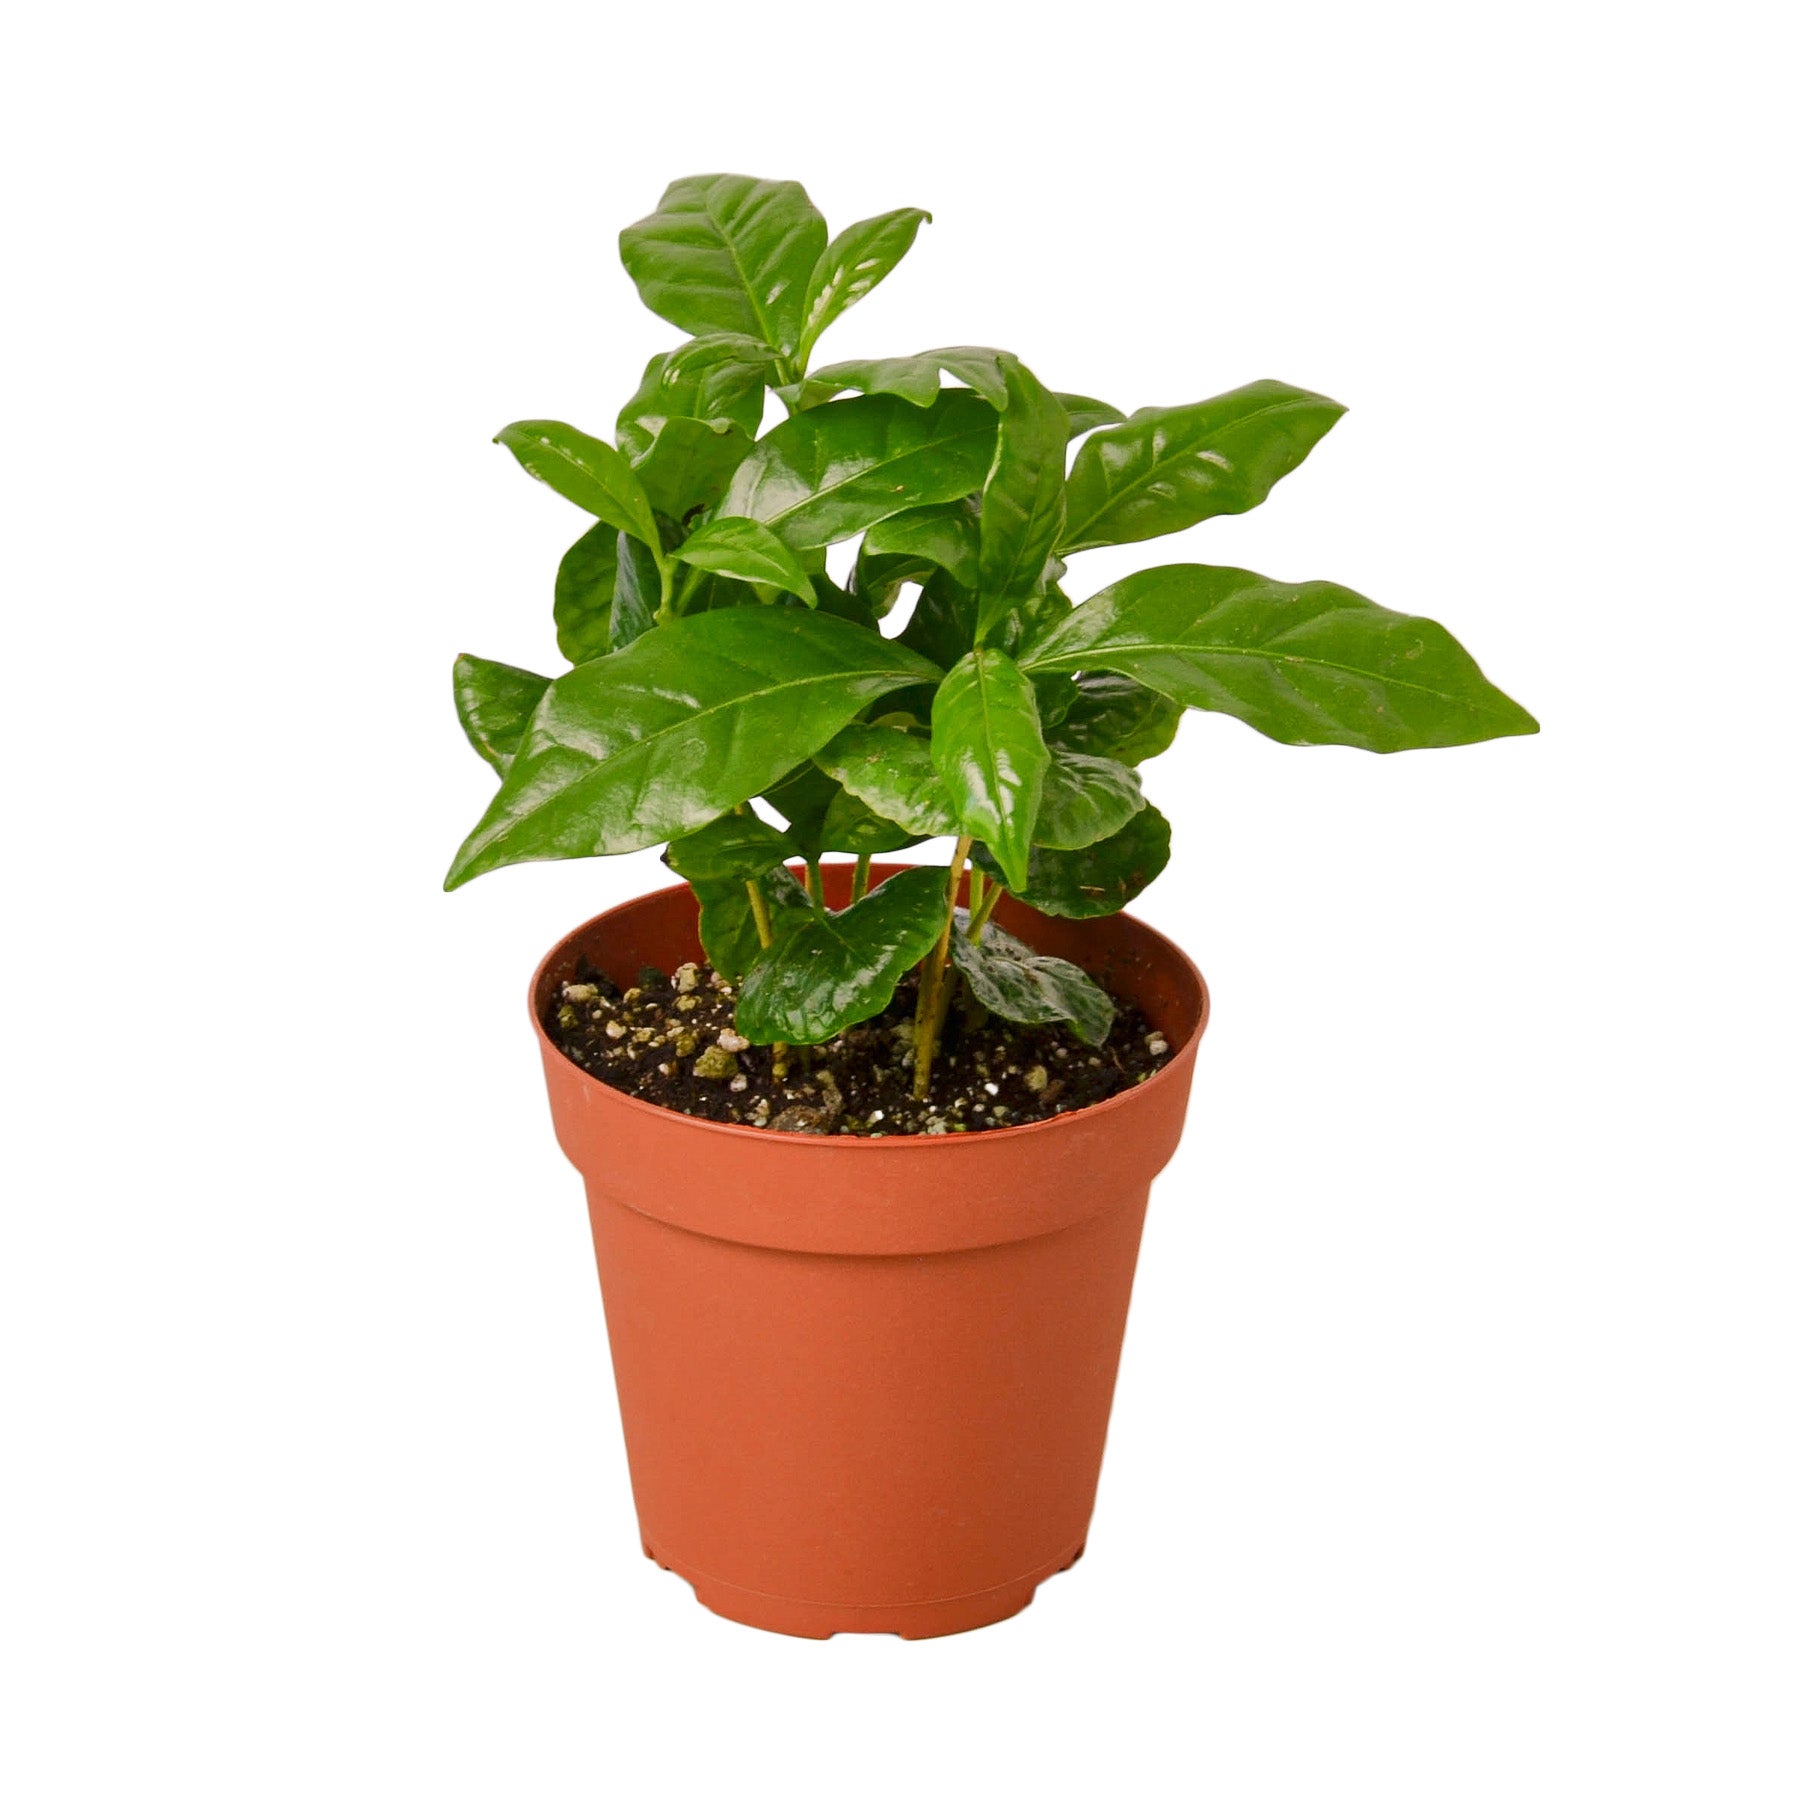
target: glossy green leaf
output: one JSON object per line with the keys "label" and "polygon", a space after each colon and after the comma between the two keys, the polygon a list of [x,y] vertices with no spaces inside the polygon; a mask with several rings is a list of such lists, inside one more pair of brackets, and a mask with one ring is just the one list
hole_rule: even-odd
{"label": "glossy green leaf", "polygon": [[636,538],[622,532],[616,536],[617,563],[613,603],[610,616],[610,640],[613,651],[622,649],[636,641],[652,628],[660,602],[661,588],[659,571],[647,547]]}
{"label": "glossy green leaf", "polygon": [[648,544],[657,544],[658,536],[650,502],[627,459],[612,446],[557,420],[526,420],[506,426],[493,440],[509,448],[527,472],[579,507]]}
{"label": "glossy green leaf", "polygon": [[1079,850],[1117,834],[1146,803],[1135,770],[1110,758],[1086,755],[1052,745],[1033,844],[1057,850]]}
{"label": "glossy green leaf", "polygon": [[1280,583],[1241,569],[1173,564],[1132,575],[1088,600],[1027,654],[1028,666],[1041,669],[1113,669],[1186,705],[1229,713],[1284,744],[1341,744],[1377,752],[1449,746],[1538,730],[1530,714],[1486,681],[1472,658],[1442,627],[1428,620],[1390,611],[1349,590],[1328,582]]}
{"label": "glossy green leaf", "polygon": [[1029,649],[1052,631],[1069,613],[1072,603],[1058,587],[1047,587],[1036,594],[1015,600],[996,615],[991,612],[990,644],[1016,659],[1023,657]]}
{"label": "glossy green leaf", "polygon": [[[763,949],[745,881],[741,879],[695,881],[691,884],[699,906],[699,937],[709,963],[728,981],[738,981]],[[766,900],[773,938],[778,941],[814,911],[809,897],[789,869],[778,867],[754,879]]]}
{"label": "glossy green leaf", "polygon": [[752,813],[728,812],[696,831],[672,840],[661,858],[675,872],[692,882],[750,879],[801,854],[791,838]]}
{"label": "glossy green leaf", "polygon": [[947,374],[982,396],[997,410],[1004,410],[1009,400],[1000,360],[1008,353],[982,346],[950,346],[905,357],[846,361],[811,372],[805,385],[813,394],[821,395],[851,389],[867,395],[894,395],[918,407],[931,407],[939,395],[942,375]]}
{"label": "glossy green leaf", "polygon": [[693,337],[669,354],[663,379],[679,381],[715,367],[734,366],[758,370],[765,381],[779,380],[784,367],[781,351],[755,336],[737,332],[716,332]]}
{"label": "glossy green leaf", "polygon": [[1173,742],[1184,709],[1179,704],[1125,676],[1096,671],[1074,677],[1074,696],[1062,716],[1045,731],[1049,744],[1136,765],[1165,752]]}
{"label": "glossy green leaf", "polygon": [[1044,591],[1046,565],[1061,528],[1068,418],[1060,402],[1013,356],[1000,359],[1009,400],[999,422],[996,453],[983,490],[978,532],[978,641],[990,641],[1016,601]]}
{"label": "glossy green leaf", "polygon": [[1123,422],[1127,416],[1120,410],[1107,403],[1084,396],[1062,393],[1056,395],[1067,413],[1069,434],[1071,438],[1103,426]]}
{"label": "glossy green leaf", "polygon": [[921,223],[929,221],[932,215],[918,208],[903,208],[850,225],[831,240],[812,271],[802,311],[797,360],[803,366],[822,332],[839,316],[863,298],[886,277],[911,248]]}
{"label": "glossy green leaf", "polygon": [[621,232],[620,255],[648,308],[693,335],[737,331],[788,352],[795,346],[808,280],[826,242],[826,224],[799,183],[766,181],[730,173],[683,178],[667,187],[656,212]]}
{"label": "glossy green leaf", "polygon": [[649,359],[638,389],[619,413],[616,428],[617,447],[635,463],[648,453],[664,421],[675,418],[732,423],[752,440],[759,432],[764,409],[764,371],[758,367],[724,361],[684,373],[669,374],[674,353],[663,353]]}
{"label": "glossy green leaf", "polygon": [[755,518],[796,548],[822,546],[849,537],[900,511],[959,498],[980,489],[993,455],[997,425],[995,411],[971,393],[953,391],[923,410],[888,395],[851,399],[797,414],[770,431],[737,469],[719,514]]}
{"label": "glossy green leaf", "polygon": [[1012,887],[1023,886],[1049,756],[1042,735],[1033,687],[1023,671],[1004,652],[977,647],[954,666],[940,684],[932,708],[932,758],[948,794],[960,833],[979,839],[991,848]]}
{"label": "glossy green leaf", "polygon": [[611,646],[610,623],[617,567],[617,530],[603,521],[594,525],[565,553],[558,568],[555,585],[554,616],[559,650],[574,665],[607,653]]}
{"label": "glossy green leaf", "polygon": [[916,559],[942,568],[960,585],[974,589],[978,578],[980,533],[978,518],[966,501],[958,500],[942,504],[918,507],[897,514],[871,525],[864,537],[862,551],[870,556],[892,556]]}
{"label": "glossy green leaf", "polygon": [[809,606],[817,604],[811,578],[789,547],[765,526],[747,517],[719,517],[703,523],[672,553],[679,560],[744,581],[766,584],[795,595]]}
{"label": "glossy green leaf", "polygon": [[1098,431],[1084,441],[1068,477],[1066,521],[1060,544],[1066,550],[1132,542],[1183,529],[1212,516],[1244,512],[1261,503],[1276,482],[1299,465],[1345,410],[1336,401],[1275,381],[1260,381],[1209,400],[1185,406],[1139,409],[1125,423]]}
{"label": "glossy green leaf", "polygon": [[828,808],[821,829],[822,847],[825,851],[859,856],[884,854],[913,846],[922,840],[924,834],[914,833],[901,824],[876,812],[860,799],[839,787]]}
{"label": "glossy green leaf", "polygon": [[551,685],[491,807],[457,854],[446,884],[452,888],[493,869],[521,861],[623,853],[683,835],[758,793],[821,747],[864,707],[882,695],[935,676],[933,666],[878,634],[800,609],[731,608],[671,622],[646,633],[627,648],[574,669]]}
{"label": "glossy green leaf", "polygon": [[737,1030],[753,1042],[819,1043],[886,1008],[901,977],[929,951],[943,929],[948,904],[944,870],[919,868],[897,873],[856,904],[836,913],[814,912],[757,958],[742,982],[736,1010]]}
{"label": "glossy green leaf", "polygon": [[942,571],[924,581],[916,606],[899,640],[944,669],[952,666],[974,647],[976,600],[974,593]]}
{"label": "glossy green leaf", "polygon": [[734,471],[751,449],[752,439],[728,420],[699,420],[676,417],[659,421],[650,443],[634,469],[654,510],[673,520],[681,520],[696,509],[711,506],[724,495]]}
{"label": "glossy green leaf", "polygon": [[951,943],[952,956],[975,998],[991,1012],[1016,1023],[1034,1025],[1066,1021],[1078,1039],[1089,1046],[1103,1043],[1111,1027],[1115,1013],[1114,1003],[1092,977],[1074,963],[1034,952],[1029,946],[989,922],[976,942],[967,935],[968,912],[960,908]]}
{"label": "glossy green leaf", "polygon": [[[1163,871],[1170,853],[1170,825],[1153,805],[1146,804],[1118,834],[1078,851],[1061,851],[1042,848],[1031,851],[1027,884],[1013,892],[1033,909],[1053,916],[1085,918],[1114,914],[1127,905]],[[977,866],[998,873],[998,864],[979,844],[972,853]]]}
{"label": "glossy green leaf", "polygon": [[815,861],[824,851],[824,823],[832,802],[841,789],[810,760],[790,770],[776,783],[767,789],[764,797],[787,823],[789,833],[805,860]]}
{"label": "glossy green leaf", "polygon": [[452,672],[457,715],[467,738],[478,754],[504,777],[523,738],[532,713],[551,683],[550,678],[510,665],[464,654],[457,658]]}
{"label": "glossy green leaf", "polygon": [[875,724],[857,723],[848,726],[815,754],[815,763],[849,793],[880,814],[921,837],[956,834],[956,824],[948,793],[934,763],[927,738]]}

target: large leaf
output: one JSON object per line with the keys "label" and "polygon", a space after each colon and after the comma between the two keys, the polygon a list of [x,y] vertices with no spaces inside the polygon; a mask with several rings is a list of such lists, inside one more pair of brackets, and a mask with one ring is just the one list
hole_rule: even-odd
{"label": "large leaf", "polygon": [[607,653],[611,646],[610,623],[617,567],[617,530],[603,521],[594,525],[565,553],[558,568],[555,585],[554,616],[559,650],[574,665]]}
{"label": "large leaf", "polygon": [[738,331],[785,351],[795,346],[809,276],[826,242],[826,224],[799,183],[766,181],[728,173],[681,178],[666,189],[656,212],[621,232],[620,256],[649,309],[692,334]]}
{"label": "large leaf", "polygon": [[615,436],[619,449],[635,462],[647,455],[664,421],[677,418],[733,423],[753,440],[760,429],[764,406],[765,373],[762,367],[735,362],[717,362],[702,368],[671,372],[672,353],[661,353],[648,361],[639,388],[619,412]]}
{"label": "large leaf", "polygon": [[557,420],[526,420],[506,426],[493,440],[509,448],[526,471],[591,514],[653,546],[659,541],[650,501],[627,459],[610,445]]}
{"label": "large leaf", "polygon": [[702,420],[674,417],[661,420],[635,471],[654,510],[678,521],[697,508],[712,506],[726,491],[732,474],[751,448],[751,438],[729,420]]}
{"label": "large leaf", "polygon": [[697,831],[672,840],[661,859],[678,874],[692,882],[751,879],[800,854],[798,847],[786,833],[779,831],[752,813],[735,811],[719,817]]}
{"label": "large leaf", "polygon": [[1327,582],[1279,583],[1241,569],[1173,564],[1133,574],[1087,601],[1026,654],[1030,668],[1113,669],[1186,705],[1229,713],[1283,743],[1338,744],[1379,752],[1449,746],[1538,730],[1529,713],[1487,682],[1471,657],[1440,625],[1388,610],[1345,588]]}
{"label": "large leaf", "polygon": [[[1017,896],[1037,911],[1056,916],[1086,919],[1118,912],[1155,879],[1167,864],[1170,848],[1170,825],[1154,806],[1146,804],[1118,834],[1086,848],[1071,852],[1037,848],[1031,853],[1028,880]],[[991,872],[999,868],[985,849],[978,845],[973,853],[977,865]]]}
{"label": "large leaf", "polygon": [[1048,760],[1032,685],[1019,666],[1001,651],[979,647],[961,659],[940,684],[932,709],[932,758],[948,794],[960,833],[986,842],[1014,887],[1023,886]]}
{"label": "large leaf", "polygon": [[1173,742],[1184,710],[1179,704],[1125,676],[1096,671],[1074,678],[1075,695],[1058,721],[1045,729],[1049,744],[1134,765],[1165,752]]}
{"label": "large leaf", "polygon": [[944,569],[957,583],[972,589],[977,582],[980,535],[979,520],[966,501],[958,500],[938,505],[918,507],[894,515],[872,525],[865,535],[861,549],[868,556],[891,556],[918,559]]}
{"label": "large leaf", "polygon": [[[741,879],[700,880],[691,883],[700,909],[699,936],[709,962],[726,980],[737,981],[763,949],[745,881]],[[804,890],[787,868],[777,867],[754,879],[766,902],[773,938],[779,940],[815,910]]]}
{"label": "large leaf", "polygon": [[457,657],[453,671],[453,688],[458,717],[467,738],[478,754],[504,777],[523,738],[533,710],[551,684],[551,679],[517,667],[465,654]]}
{"label": "large leaf", "polygon": [[954,834],[957,826],[947,791],[932,759],[930,744],[925,738],[884,726],[858,723],[848,726],[814,755],[818,767],[878,814],[922,837]]}
{"label": "large leaf", "polygon": [[1261,503],[1277,480],[1296,468],[1345,410],[1327,398],[1274,381],[1260,381],[1209,400],[1185,406],[1139,409],[1125,423],[1095,432],[1082,445],[1069,476],[1063,550],[1132,542],[1179,530],[1216,515],[1245,512]]}
{"label": "large leaf", "polygon": [[1086,755],[1052,745],[1033,844],[1056,850],[1079,850],[1116,834],[1145,804],[1138,776],[1129,766],[1109,758]]}
{"label": "large leaf", "polygon": [[971,940],[967,931],[968,914],[959,908],[957,927],[951,937],[951,954],[977,1000],[991,1012],[1017,1023],[1032,1025],[1066,1021],[1080,1041],[1093,1046],[1104,1042],[1116,1012],[1111,998],[1085,971],[1072,962],[1039,954],[992,923],[986,925],[979,940]]}
{"label": "large leaf", "polygon": [[948,902],[944,870],[918,867],[897,873],[856,904],[837,913],[814,912],[758,957],[743,981],[736,1010],[737,1030],[753,1042],[818,1043],[886,1009],[901,976],[925,955],[943,930]]}
{"label": "large leaf", "polygon": [[1043,591],[1046,565],[1061,527],[1068,418],[1060,402],[1015,358],[1007,355],[1000,363],[1009,401],[999,423],[995,457],[984,487],[979,525],[978,640],[987,642],[1018,600]]}
{"label": "large leaf", "polygon": [[803,365],[822,332],[840,315],[863,298],[890,273],[911,247],[921,223],[929,221],[932,215],[918,208],[903,208],[850,225],[831,240],[812,271],[803,307],[796,361]]}
{"label": "large leaf", "polygon": [[719,514],[752,518],[768,526],[795,548],[823,546],[848,537],[896,513],[914,507],[952,500],[979,490],[993,455],[997,424],[995,412],[974,394],[952,391],[924,410],[887,395],[857,398],[798,413],[769,432],[738,467]]}
{"label": "large leaf", "polygon": [[925,351],[908,357],[845,361],[810,373],[805,384],[808,399],[851,388],[866,395],[895,395],[919,407],[931,407],[938,397],[943,373],[965,383],[998,410],[1004,410],[1009,398],[1000,360],[1009,353],[983,346],[954,346]]}
{"label": "large leaf", "polygon": [[701,524],[673,554],[679,560],[747,582],[767,584],[793,594],[810,606],[817,604],[811,577],[788,546],[767,527],[749,518],[721,517]]}
{"label": "large leaf", "polygon": [[647,547],[637,539],[621,531],[616,538],[617,562],[614,595],[609,624],[611,646],[614,651],[627,647],[652,628],[661,598],[660,573]]}
{"label": "large leaf", "polygon": [[562,675],[545,695],[495,801],[457,854],[445,885],[455,887],[482,873],[516,862],[627,852],[685,834],[758,793],[829,740],[867,704],[887,692],[934,677],[933,666],[880,635],[801,609],[732,608],[665,623],[620,651]]}

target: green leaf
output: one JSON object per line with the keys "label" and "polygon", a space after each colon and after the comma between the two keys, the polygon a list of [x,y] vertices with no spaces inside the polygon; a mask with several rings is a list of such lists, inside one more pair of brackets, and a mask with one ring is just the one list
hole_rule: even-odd
{"label": "green leaf", "polygon": [[617,567],[613,602],[610,618],[610,642],[614,651],[625,648],[652,629],[660,602],[660,575],[649,549],[636,538],[622,532],[616,536]]}
{"label": "green leaf", "polygon": [[1068,420],[1060,402],[1013,356],[1000,359],[1009,400],[999,422],[996,453],[984,487],[979,523],[978,641],[990,640],[1017,600],[1042,592],[1046,565],[1061,527]]}
{"label": "green leaf", "polygon": [[951,667],[973,648],[977,604],[973,592],[942,572],[925,580],[914,611],[898,640],[943,668]]}
{"label": "green leaf", "polygon": [[478,754],[504,777],[523,738],[531,714],[551,683],[550,678],[510,665],[465,654],[457,657],[452,674],[457,715],[467,738]]}
{"label": "green leaf", "polygon": [[1112,1025],[1116,1007],[1104,990],[1078,964],[1040,954],[990,922],[975,942],[967,934],[968,912],[959,908],[951,942],[952,957],[976,999],[991,1012],[1016,1023],[1032,1025],[1066,1021],[1080,1041],[1091,1046],[1103,1043]]}
{"label": "green leaf", "polygon": [[858,723],[848,726],[814,755],[818,767],[879,815],[922,837],[955,835],[956,823],[948,793],[932,759],[930,744],[924,737],[878,725]]}
{"label": "green leaf", "polygon": [[911,832],[905,826],[877,813],[860,799],[839,788],[833,797],[822,822],[820,835],[823,851],[860,855],[883,854],[912,846],[922,841],[922,835]]}
{"label": "green leaf", "polygon": [[676,559],[748,582],[765,583],[797,596],[808,606],[817,604],[811,577],[785,543],[765,526],[749,518],[720,517],[701,524],[673,553]]}
{"label": "green leaf", "polygon": [[1124,422],[1126,416],[1122,411],[1102,401],[1079,395],[1059,393],[1055,396],[1062,404],[1068,417],[1070,438],[1078,436],[1102,426]]}
{"label": "green leaf", "polygon": [[759,433],[764,407],[764,371],[758,366],[723,361],[683,373],[669,373],[674,353],[663,353],[649,359],[638,389],[618,414],[616,433],[617,446],[635,463],[648,453],[663,422],[674,418],[733,423],[751,440]]}
{"label": "green leaf", "polygon": [[781,352],[757,337],[739,332],[716,332],[693,337],[670,354],[664,373],[664,380],[677,380],[716,366],[733,366],[758,370],[765,381],[779,378],[784,366]]}
{"label": "green leaf", "polygon": [[1083,754],[1052,746],[1033,844],[1057,850],[1080,850],[1116,834],[1146,804],[1137,775],[1129,766],[1109,758]]}
{"label": "green leaf", "polygon": [[620,257],[651,311],[693,334],[740,332],[787,352],[795,347],[808,280],[826,242],[826,224],[799,183],[766,181],[729,173],[688,177],[669,185],[656,212],[621,232]]}
{"label": "green leaf", "polygon": [[1066,521],[1060,542],[1064,551],[1131,542],[1183,529],[1212,516],[1244,512],[1263,502],[1276,481],[1296,468],[1345,410],[1336,401],[1275,381],[1259,381],[1209,400],[1185,406],[1139,409],[1123,424],[1098,431],[1083,443],[1068,478]]}
{"label": "green leaf", "polygon": [[[1118,834],[1079,851],[1032,850],[1028,878],[1023,889],[1013,889],[1018,898],[1039,912],[1059,917],[1086,918],[1117,913],[1149,885],[1167,865],[1170,847],[1170,827],[1153,805],[1146,804]],[[977,845],[972,855],[976,863],[991,873],[999,867],[984,847]]]}
{"label": "green leaf", "polygon": [[980,534],[977,516],[963,499],[942,504],[918,507],[894,515],[870,526],[860,549],[867,556],[893,556],[920,560],[942,568],[963,587],[973,588],[977,583]]}
{"label": "green leaf", "polygon": [[809,760],[791,770],[765,792],[764,797],[786,821],[793,840],[806,861],[816,860],[824,850],[824,823],[832,802],[841,789]]}
{"label": "green leaf", "polygon": [[865,706],[885,693],[935,677],[933,666],[878,634],[801,609],[730,608],[664,624],[612,655],[582,665],[559,678],[544,696],[494,802],[457,854],[446,883],[450,888],[512,862],[624,853],[683,835],[756,794],[825,744]]}
{"label": "green leaf", "polygon": [[944,870],[918,867],[897,873],[856,904],[837,913],[815,912],[758,957],[743,980],[736,1010],[737,1030],[753,1042],[819,1043],[886,1008],[902,975],[928,952],[943,929],[948,905]]}
{"label": "green leaf", "polygon": [[611,646],[610,623],[617,566],[617,530],[601,521],[584,534],[563,556],[556,575],[554,613],[559,650],[574,665],[607,653]]}
{"label": "green leaf", "polygon": [[1074,677],[1075,696],[1060,719],[1045,731],[1050,745],[1135,765],[1161,754],[1172,745],[1184,709],[1179,704],[1127,677],[1102,671]]}
{"label": "green leaf", "polygon": [[1229,713],[1282,743],[1339,744],[1377,752],[1451,746],[1538,730],[1529,713],[1487,682],[1471,657],[1440,625],[1389,610],[1328,581],[1282,584],[1241,569],[1172,564],[1131,575],[1087,601],[1026,655],[1032,669],[1114,670],[1189,706]]}
{"label": "green leaf", "polygon": [[[736,982],[763,950],[745,880],[692,881],[691,885],[699,905],[699,936],[708,960],[723,978]],[[766,899],[773,938],[778,941],[815,910],[804,890],[789,870],[780,866],[754,879]]]}
{"label": "green leaf", "polygon": [[659,541],[650,501],[627,459],[613,447],[566,424],[550,420],[526,420],[506,426],[493,440],[509,448],[526,471],[591,514],[653,546]]}
{"label": "green leaf", "polygon": [[823,546],[854,535],[890,515],[918,506],[957,499],[980,488],[993,455],[997,425],[994,410],[971,393],[946,393],[924,410],[887,395],[847,400],[797,414],[770,431],[737,469],[719,514],[752,518],[768,526],[794,548]]}
{"label": "green leaf", "polygon": [[839,316],[863,298],[886,277],[910,249],[921,223],[930,221],[931,214],[918,208],[903,208],[853,224],[833,238],[813,269],[803,307],[796,361],[803,366],[820,335]]}
{"label": "green leaf", "polygon": [[960,833],[987,843],[1007,876],[1009,886],[1023,886],[1049,756],[1041,732],[1034,691],[1028,678],[1007,655],[991,648],[977,648],[961,659],[942,680],[932,708],[932,758],[947,791]]}
{"label": "green leaf", "polygon": [[678,521],[696,509],[713,505],[725,493],[733,472],[751,448],[752,439],[728,420],[699,420],[676,417],[660,420],[648,447],[634,469],[654,510]]}
{"label": "green leaf", "polygon": [[997,410],[1004,410],[1009,398],[1000,360],[1008,353],[982,346],[952,346],[923,352],[907,357],[846,361],[812,372],[804,385],[811,395],[820,395],[850,389],[869,395],[894,395],[918,407],[931,407],[939,395],[942,373],[965,383]]}
{"label": "green leaf", "polygon": [[728,812],[697,831],[672,840],[661,858],[675,872],[692,882],[750,879],[801,854],[793,840],[752,813]]}

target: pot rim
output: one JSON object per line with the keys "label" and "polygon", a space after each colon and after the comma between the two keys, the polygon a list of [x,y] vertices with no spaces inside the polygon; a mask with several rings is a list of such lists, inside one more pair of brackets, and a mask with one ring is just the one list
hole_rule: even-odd
{"label": "pot rim", "polygon": [[[1192,1032],[1148,1079],[1096,1103],[1025,1124],[985,1128],[981,1133],[896,1133],[877,1137],[800,1132],[772,1134],[767,1128],[706,1119],[647,1101],[604,1082],[575,1062],[550,1038],[539,1015],[538,995],[551,966],[574,942],[620,911],[687,890],[691,884],[681,881],[641,893],[608,908],[565,933],[540,960],[531,977],[525,1001],[541,1051],[563,1063],[581,1082],[601,1091],[609,1104],[621,1104],[663,1121],[751,1142],[768,1143],[775,1134],[783,1143],[870,1153],[916,1150],[924,1146],[948,1148],[995,1138],[1017,1141],[1031,1135],[1061,1131],[1125,1107],[1148,1086],[1194,1060],[1210,1020],[1210,990],[1199,968],[1171,938],[1126,911],[1104,916],[1125,921],[1169,956],[1195,984],[1199,1003]],[[871,867],[885,875],[921,865],[876,860]]]}

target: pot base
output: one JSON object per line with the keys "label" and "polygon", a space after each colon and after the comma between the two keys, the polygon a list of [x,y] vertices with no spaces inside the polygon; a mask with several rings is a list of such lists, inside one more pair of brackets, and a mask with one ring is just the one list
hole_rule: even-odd
{"label": "pot base", "polygon": [[1072,1567],[1082,1556],[1086,1543],[1017,1580],[980,1592],[941,1600],[882,1606],[831,1605],[767,1595],[715,1579],[674,1560],[667,1560],[646,1542],[643,1552],[660,1567],[688,1581],[701,1605],[727,1620],[785,1635],[820,1640],[843,1633],[892,1634],[913,1641],[975,1630],[1013,1617],[1031,1603],[1041,1582]]}

